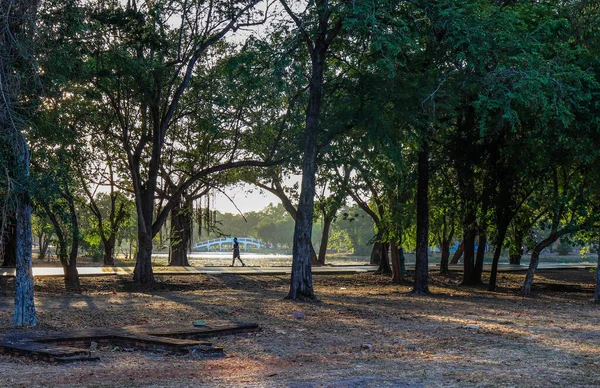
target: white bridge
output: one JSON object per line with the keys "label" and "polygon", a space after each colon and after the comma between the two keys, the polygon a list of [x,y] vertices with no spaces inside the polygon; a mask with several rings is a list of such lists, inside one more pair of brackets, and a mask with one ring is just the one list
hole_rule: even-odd
{"label": "white bridge", "polygon": [[[202,249],[211,250],[211,248],[218,248],[215,250],[221,251],[225,245],[228,250],[233,246],[233,237],[224,237],[222,238],[214,239],[198,243],[193,246],[192,250],[200,250]],[[248,247],[261,248],[266,247],[266,245],[258,239],[245,237],[238,237],[237,240],[241,248],[245,251]]]}

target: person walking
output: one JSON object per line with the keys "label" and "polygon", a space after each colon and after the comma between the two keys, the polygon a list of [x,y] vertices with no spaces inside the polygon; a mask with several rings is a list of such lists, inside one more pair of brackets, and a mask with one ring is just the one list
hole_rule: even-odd
{"label": "person walking", "polygon": [[244,262],[242,260],[240,256],[239,245],[237,239],[237,237],[234,237],[233,244],[233,258],[231,266],[234,267],[236,258],[239,259],[242,264],[243,268],[244,267],[246,266]]}

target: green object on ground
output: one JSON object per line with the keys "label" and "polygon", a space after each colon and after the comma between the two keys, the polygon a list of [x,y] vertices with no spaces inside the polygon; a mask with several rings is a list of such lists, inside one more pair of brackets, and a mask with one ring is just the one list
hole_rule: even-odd
{"label": "green object on ground", "polygon": [[202,320],[197,320],[193,321],[193,326],[197,327],[200,326],[206,326],[206,320],[200,319]]}

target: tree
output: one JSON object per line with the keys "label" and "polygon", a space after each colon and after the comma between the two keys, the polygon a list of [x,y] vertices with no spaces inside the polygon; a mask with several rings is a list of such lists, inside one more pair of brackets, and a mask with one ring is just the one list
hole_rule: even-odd
{"label": "tree", "polygon": [[[97,5],[90,7],[92,32],[89,40],[90,68],[94,70],[92,78],[94,89],[102,93],[96,102],[105,104],[105,109],[116,117],[116,126],[107,128],[105,135],[119,141],[125,154],[126,168],[130,175],[137,212],[138,226],[137,252],[134,281],[146,285],[154,282],[151,259],[153,237],[160,231],[172,210],[185,192],[200,180],[214,173],[244,166],[258,166],[270,164],[250,158],[242,159],[236,146],[224,162],[197,170],[178,183],[176,189],[156,214],[155,200],[167,141],[175,125],[183,121],[187,114],[181,104],[198,69],[209,64],[207,53],[230,33],[243,27],[263,22],[263,12],[254,7],[260,0],[242,1],[217,1],[216,2],[186,1],[160,1],[137,6],[135,0],[126,6],[113,6],[112,2],[99,1]],[[178,26],[173,25],[172,20],[177,20]],[[106,46],[104,39],[110,37]]]}
{"label": "tree", "polygon": [[[15,257],[16,261],[15,296],[13,326],[36,326],[37,318],[35,307],[32,268],[32,254],[31,207],[28,189],[29,171],[29,149],[22,132],[27,124],[27,117],[22,109],[25,99],[23,95],[28,92],[27,87],[31,86],[32,74],[31,39],[35,26],[35,18],[38,2],[25,0],[9,0],[0,2],[0,139],[2,143],[0,161],[3,173],[0,179],[1,186],[0,191],[5,203],[2,213],[3,221],[9,216],[16,218],[14,239],[16,247]],[[0,226],[4,228],[4,223]]]}
{"label": "tree", "polygon": [[306,14],[298,14],[290,8],[286,0],[279,0],[286,12],[296,26],[298,35],[305,45],[310,58],[311,65],[308,88],[309,97],[306,112],[306,120],[304,136],[304,146],[302,166],[302,181],[294,233],[292,273],[290,283],[290,289],[287,298],[292,300],[305,299],[316,300],[312,283],[311,260],[311,243],[315,190],[315,178],[317,170],[317,141],[320,129],[319,124],[323,99],[323,90],[325,79],[325,70],[331,45],[342,29],[344,17],[334,5],[325,0],[318,0],[307,5]]}

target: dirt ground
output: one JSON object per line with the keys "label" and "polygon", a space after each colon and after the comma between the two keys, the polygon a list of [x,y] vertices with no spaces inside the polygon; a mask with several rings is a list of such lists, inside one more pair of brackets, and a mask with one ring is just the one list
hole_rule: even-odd
{"label": "dirt ground", "polygon": [[[136,290],[126,278],[82,278],[86,291],[81,295],[65,295],[61,279],[36,279],[36,303],[40,324],[36,331],[133,325],[191,324],[195,319],[255,322],[262,327],[262,332],[213,338],[213,343],[224,348],[227,356],[218,358],[100,348],[95,351],[101,361],[55,364],[4,355],[0,356],[0,386],[184,387],[189,386],[282,387],[389,387],[540,386],[600,386],[600,308],[592,303],[594,274],[586,270],[542,271],[536,277],[533,298],[524,298],[517,294],[524,275],[500,274],[499,292],[459,286],[460,275],[444,278],[432,276],[429,296],[409,296],[410,284],[396,285],[387,278],[371,274],[314,276],[314,286],[321,303],[295,303],[284,300],[289,280],[282,276],[243,276],[239,275],[160,277],[156,288],[149,291]],[[12,298],[10,294],[0,298],[0,333],[11,332]],[[304,312],[304,318],[294,319],[293,312]]]}

